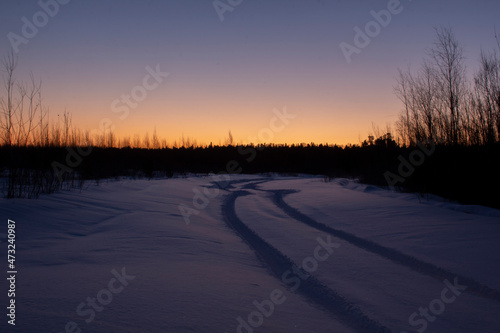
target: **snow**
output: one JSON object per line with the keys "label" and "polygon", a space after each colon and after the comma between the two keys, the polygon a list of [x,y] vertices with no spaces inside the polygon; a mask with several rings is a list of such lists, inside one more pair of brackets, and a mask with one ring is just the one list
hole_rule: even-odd
{"label": "snow", "polygon": [[[500,213],[496,210],[478,206],[463,206],[434,197],[397,193],[345,179],[324,182],[322,178],[302,175],[298,177],[241,175],[230,175],[230,179],[192,176],[172,179],[111,181],[87,185],[83,191],[67,191],[43,196],[36,200],[13,199],[0,201],[0,212],[6,223],[0,229],[1,247],[6,255],[7,218],[16,221],[16,326],[8,325],[5,313],[0,324],[0,332],[344,332],[499,332],[500,325]],[[3,281],[0,301],[7,306],[8,284]],[[88,302],[97,297],[96,309]]]}

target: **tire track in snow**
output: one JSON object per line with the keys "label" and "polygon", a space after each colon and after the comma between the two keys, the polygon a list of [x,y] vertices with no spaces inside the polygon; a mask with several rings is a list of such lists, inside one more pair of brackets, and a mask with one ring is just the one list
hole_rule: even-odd
{"label": "tire track in snow", "polygon": [[360,332],[391,332],[391,330],[366,315],[356,306],[345,298],[323,284],[313,276],[294,264],[292,260],[277,249],[268,243],[239,219],[235,210],[235,203],[237,198],[251,194],[247,191],[243,190],[236,190],[227,195],[222,204],[222,214],[226,223],[256,252],[258,256],[270,269],[281,282],[282,274],[294,268],[309,277],[302,281],[297,291],[306,297],[314,303],[321,306],[330,312],[334,317],[337,320]]}
{"label": "tire track in snow", "polygon": [[383,257],[395,263],[436,279],[441,282],[446,279],[452,281],[458,277],[460,284],[468,285],[466,290],[480,297],[500,302],[500,292],[497,290],[468,277],[454,273],[430,263],[425,262],[409,255],[407,255],[394,249],[383,246],[345,231],[333,228],[323,223],[318,222],[286,203],[283,199],[286,195],[299,192],[295,190],[258,190],[265,192],[272,193],[273,203],[290,217],[296,220],[320,231],[328,233],[336,237],[344,240],[355,246],[367,251]]}

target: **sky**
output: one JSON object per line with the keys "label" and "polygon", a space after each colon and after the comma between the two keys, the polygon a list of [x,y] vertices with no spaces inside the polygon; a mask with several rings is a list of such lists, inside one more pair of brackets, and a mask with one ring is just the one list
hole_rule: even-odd
{"label": "sky", "polygon": [[[373,124],[383,129],[397,120],[401,105],[394,92],[398,68],[418,68],[435,37],[434,27],[451,27],[465,48],[466,64],[471,75],[477,69],[480,49],[496,49],[494,26],[500,31],[500,0],[467,1],[461,0],[400,0],[367,1],[339,0],[136,0],[62,0],[20,1],[8,0],[0,3],[0,57],[14,49],[18,58],[17,79],[27,81],[30,72],[42,81],[44,104],[49,107],[51,120],[66,111],[71,113],[73,126],[94,131],[107,122],[118,137],[156,132],[170,143],[182,136],[192,138],[201,143],[224,142],[230,130],[236,142],[315,143],[357,144],[371,133]],[[355,43],[356,30],[365,32],[369,26],[369,43]],[[340,46],[348,44],[358,49],[347,57]],[[279,127],[275,120],[277,113],[290,115]],[[380,24],[374,19],[373,12],[380,13]]]}

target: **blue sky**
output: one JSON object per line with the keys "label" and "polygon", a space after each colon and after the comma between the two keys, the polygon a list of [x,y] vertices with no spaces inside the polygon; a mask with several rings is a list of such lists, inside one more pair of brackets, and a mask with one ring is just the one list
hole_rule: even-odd
{"label": "blue sky", "polygon": [[[495,49],[494,26],[500,29],[500,1],[458,1],[404,0],[400,2],[401,12],[392,16],[390,22],[348,64],[339,46],[342,42],[353,43],[355,26],[363,29],[367,23],[374,20],[370,12],[386,10],[390,1],[266,0],[245,0],[225,13],[222,22],[211,0],[141,1],[94,1],[72,0],[60,5],[58,10],[28,43],[19,45],[18,79],[25,80],[30,71],[43,81],[44,101],[53,116],[69,110],[76,126],[89,129],[96,128],[102,119],[111,119],[118,135],[142,134],[154,128],[170,142],[183,135],[203,141],[217,142],[224,139],[230,129],[237,141],[245,142],[268,125],[274,108],[285,109],[297,116],[288,127],[274,137],[274,142],[305,142],[356,143],[367,136],[373,123],[382,127],[395,121],[401,106],[393,92],[398,67],[419,67],[425,52],[434,40],[434,26],[450,26],[464,47],[469,72],[473,73],[477,66],[480,49]],[[0,13],[0,49],[5,55],[12,47],[7,34],[12,33],[22,36],[23,16],[32,22],[35,14],[43,9],[36,1],[3,1]],[[112,102],[141,84],[148,67],[158,66],[170,75],[130,112],[126,119],[120,119],[111,109]]]}

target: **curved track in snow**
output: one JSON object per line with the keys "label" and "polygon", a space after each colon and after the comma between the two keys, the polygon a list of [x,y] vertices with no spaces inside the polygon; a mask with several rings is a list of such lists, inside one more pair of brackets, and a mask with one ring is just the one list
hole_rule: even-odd
{"label": "curved track in snow", "polygon": [[313,276],[297,266],[292,260],[268,243],[239,219],[235,210],[235,203],[237,198],[250,194],[247,190],[238,190],[230,193],[223,202],[222,210],[226,223],[237,232],[240,237],[256,252],[258,256],[269,268],[277,278],[281,279],[283,274],[289,270],[294,269],[307,278],[303,279],[297,291],[314,303],[321,306],[332,314],[335,319],[360,332],[392,332],[375,320],[371,319],[356,306],[332,289],[327,287]]}
{"label": "curved track in snow", "polygon": [[453,281],[457,278],[462,285],[467,285],[467,292],[489,301],[500,302],[500,295],[499,291],[473,279],[459,274],[391,248],[379,244],[370,240],[342,230],[334,228],[326,224],[319,222],[286,203],[284,199],[287,195],[299,192],[295,190],[261,190],[258,185],[270,181],[267,179],[255,179],[230,182],[226,188],[229,192],[222,205],[222,211],[225,221],[252,249],[277,279],[282,279],[283,273],[293,268],[301,274],[306,275],[297,291],[312,302],[327,310],[337,321],[341,322],[359,332],[391,332],[391,330],[372,316],[365,313],[364,307],[359,307],[356,302],[344,296],[321,279],[305,271],[278,248],[258,234],[259,227],[254,230],[244,223],[245,216],[238,216],[235,205],[238,198],[261,193],[270,199],[271,206],[284,213],[292,223],[298,223],[319,231],[329,234],[348,243],[353,246],[387,260],[400,267],[407,268],[423,276],[431,277],[441,283],[445,280]]}
{"label": "curved track in snow", "polygon": [[473,279],[447,270],[430,263],[425,262],[414,257],[403,253],[391,248],[386,247],[344,231],[330,227],[325,224],[318,222],[289,205],[284,201],[284,197],[289,194],[297,192],[289,190],[275,190],[271,191],[265,191],[273,193],[273,201],[275,205],[292,218],[316,229],[330,234],[338,238],[345,240],[353,245],[372,253],[379,255],[398,264],[409,268],[413,270],[441,281],[445,279],[452,281],[457,277],[462,283],[467,286],[468,291],[484,298],[500,302],[500,292]]}

